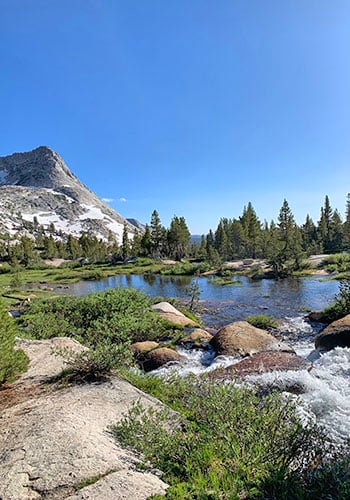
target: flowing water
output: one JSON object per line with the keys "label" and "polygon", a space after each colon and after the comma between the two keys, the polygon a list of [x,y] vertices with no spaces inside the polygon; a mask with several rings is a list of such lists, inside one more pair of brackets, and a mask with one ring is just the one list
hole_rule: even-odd
{"label": "flowing water", "polygon": [[[178,297],[183,299],[186,295],[186,287],[195,280],[199,283],[201,304],[205,312],[201,315],[206,327],[218,328],[230,322],[242,319],[251,314],[268,314],[280,320],[279,336],[291,345],[299,355],[309,359],[314,363],[311,372],[305,370],[280,372],[273,372],[251,377],[250,381],[269,386],[279,387],[282,391],[291,387],[300,387],[298,411],[304,420],[316,421],[325,427],[336,441],[345,441],[350,435],[350,349],[338,348],[322,355],[314,350],[313,340],[322,325],[312,325],[304,319],[306,309],[320,310],[331,302],[338,290],[338,283],[334,281],[326,281],[318,277],[275,281],[271,280],[252,281],[244,277],[239,277],[240,284],[225,286],[216,285],[210,277],[193,278],[154,276],[127,275],[113,277],[97,282],[80,282],[69,287],[69,292],[80,295],[116,287],[132,287],[142,290],[151,296]],[[161,368],[157,373],[162,374],[174,369],[180,370],[181,374],[206,372],[221,366],[229,366],[238,360],[228,356],[215,357],[212,351],[178,349],[187,359],[187,363],[180,367]]]}

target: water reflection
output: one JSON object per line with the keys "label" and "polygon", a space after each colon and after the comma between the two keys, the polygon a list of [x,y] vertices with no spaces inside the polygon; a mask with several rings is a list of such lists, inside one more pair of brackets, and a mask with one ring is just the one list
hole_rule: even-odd
{"label": "water reflection", "polygon": [[147,274],[145,275],[124,275],[114,276],[103,280],[90,282],[86,281],[72,284],[67,291],[76,295],[81,295],[104,290],[108,288],[125,287],[133,287],[143,291],[151,296],[178,297],[183,299],[186,295],[186,288],[193,280],[199,284],[201,294],[199,298],[215,310],[215,315],[210,315],[209,323],[221,324],[229,320],[241,319],[250,314],[265,313],[280,318],[302,314],[305,308],[317,310],[321,309],[330,303],[338,290],[338,281],[324,281],[318,277],[280,280],[264,280],[254,281],[244,277],[239,277],[241,285],[226,286],[216,285],[210,277],[178,277]]}

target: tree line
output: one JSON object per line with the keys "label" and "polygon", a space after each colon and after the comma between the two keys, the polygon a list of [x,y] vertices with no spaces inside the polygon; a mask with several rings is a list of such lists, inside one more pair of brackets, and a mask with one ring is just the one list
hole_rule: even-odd
{"label": "tree line", "polygon": [[22,236],[15,241],[7,234],[0,236],[0,260],[11,265],[20,264],[29,267],[43,259],[63,258],[68,259],[87,259],[91,262],[109,262],[113,263],[133,257],[149,257],[156,260],[167,258],[178,260],[190,257],[216,265],[228,260],[266,258],[276,273],[281,275],[291,269],[299,269],[305,256],[320,253],[337,253],[350,250],[350,194],[348,194],[346,204],[346,214],[343,222],[337,209],[333,209],[328,196],[325,197],[324,203],[320,210],[320,217],[316,224],[308,214],[303,225],[298,226],[288,202],[284,200],[276,220],[260,222],[251,202],[246,205],[238,218],[221,218],[215,230],[210,229],[207,235],[202,235],[199,242],[193,242],[185,218],[176,216],[172,218],[169,228],[165,228],[162,224],[157,210],[153,211],[150,221],[143,232],[136,232],[131,239],[126,225],[124,225],[122,240],[119,244],[111,232],[107,240],[98,239],[94,234],[82,233],[79,238],[56,230],[53,223],[46,229],[35,221],[25,228],[35,237]]}

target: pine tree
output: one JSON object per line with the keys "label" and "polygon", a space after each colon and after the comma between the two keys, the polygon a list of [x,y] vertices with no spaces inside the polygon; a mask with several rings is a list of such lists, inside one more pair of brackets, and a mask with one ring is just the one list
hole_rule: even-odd
{"label": "pine tree", "polygon": [[[301,233],[295,222],[292,212],[286,199],[285,199],[279,213],[277,230],[272,241],[273,243],[273,250],[270,259],[270,263],[274,270],[276,275],[281,276],[288,274],[292,271],[300,268],[302,255],[302,249],[301,244],[302,242]],[[277,235],[277,240],[275,239]]]}
{"label": "pine tree", "polygon": [[150,223],[151,243],[151,249],[152,257],[156,259],[160,259],[162,252],[162,246],[163,236],[162,227],[160,219],[158,212],[155,209],[152,214]]}
{"label": "pine tree", "polygon": [[171,222],[169,230],[167,234],[167,238],[169,250],[169,255],[177,260],[181,260],[183,258],[188,254],[190,239],[190,232],[188,228],[184,217],[180,217],[174,216]]}
{"label": "pine tree", "polygon": [[136,230],[133,237],[131,245],[131,253],[133,256],[137,256],[141,255],[141,243],[142,237],[140,233]]}
{"label": "pine tree", "polygon": [[350,193],[348,193],[347,196],[346,206],[345,217],[345,221],[343,227],[343,240],[344,250],[349,251],[350,251]]}
{"label": "pine tree", "polygon": [[318,223],[318,238],[323,252],[327,253],[331,253],[331,231],[332,219],[333,211],[331,207],[328,195],[326,195],[324,205],[321,209],[321,214],[320,219]]}
{"label": "pine tree", "polygon": [[146,223],[145,231],[141,239],[141,255],[146,257],[150,257],[151,256],[152,248],[152,242],[150,229],[148,225]]}
{"label": "pine tree", "polygon": [[67,257],[74,260],[80,257],[81,255],[81,248],[78,239],[73,236],[73,235],[69,234],[67,240],[66,247],[66,251]]}
{"label": "pine tree", "polygon": [[52,235],[48,236],[50,237],[45,237],[44,242],[44,254],[45,258],[49,259],[53,259],[58,256],[57,255],[57,249],[55,241]]}
{"label": "pine tree", "polygon": [[331,253],[338,253],[342,251],[343,247],[343,226],[342,222],[341,217],[337,209],[335,209],[332,214],[330,226],[329,245],[329,249]]}
{"label": "pine tree", "polygon": [[256,258],[258,251],[259,247],[259,243],[261,236],[261,224],[250,201],[247,206],[248,207],[244,207],[242,217],[241,215],[240,220],[243,230],[243,235],[244,239],[243,243],[245,251],[245,257]]}
{"label": "pine tree", "polygon": [[307,214],[305,222],[301,227],[302,239],[302,247],[305,252],[309,255],[319,252],[319,247],[317,241],[317,229],[311,217]]}
{"label": "pine tree", "polygon": [[130,244],[129,240],[127,224],[125,222],[123,228],[122,242],[122,246],[121,250],[123,260],[127,259],[130,255]]}

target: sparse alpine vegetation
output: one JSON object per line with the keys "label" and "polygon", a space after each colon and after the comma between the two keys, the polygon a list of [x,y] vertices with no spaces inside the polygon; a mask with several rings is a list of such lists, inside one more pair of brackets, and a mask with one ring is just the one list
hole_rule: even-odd
{"label": "sparse alpine vegetation", "polygon": [[275,393],[261,397],[255,393],[254,388],[238,387],[233,384],[221,385],[208,379],[191,377],[184,379],[174,377],[164,381],[150,376],[142,377],[129,374],[129,379],[141,389],[156,396],[178,413],[177,422],[169,427],[169,411],[146,410],[139,404],[135,404],[123,421],[113,427],[113,434],[119,442],[141,452],[147,463],[164,471],[164,479],[172,486],[167,490],[166,498],[177,500],[193,498],[210,500],[223,499],[315,500],[324,499],[348,499],[350,493],[349,450],[336,450],[327,445],[327,439],[322,431],[313,426],[304,427],[296,414],[294,404]]}

